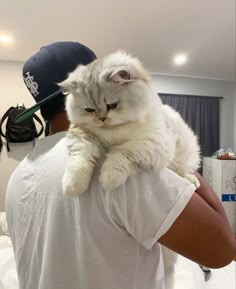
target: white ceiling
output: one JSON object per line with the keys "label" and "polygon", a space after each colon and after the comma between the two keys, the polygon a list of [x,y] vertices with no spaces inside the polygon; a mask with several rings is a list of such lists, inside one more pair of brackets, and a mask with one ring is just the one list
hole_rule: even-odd
{"label": "white ceiling", "polygon": [[[0,0],[0,33],[6,33],[14,37],[14,44],[10,46],[0,44],[0,60],[13,61],[24,61],[34,53],[43,45],[56,41],[69,40],[78,41],[92,48],[99,57],[120,49],[124,49],[141,59],[145,66],[152,72],[157,73],[185,75],[220,79],[235,81],[235,0],[121,0],[117,1],[111,0],[24,0]],[[172,64],[172,57],[179,52],[188,53],[189,61],[185,66],[177,67]]]}

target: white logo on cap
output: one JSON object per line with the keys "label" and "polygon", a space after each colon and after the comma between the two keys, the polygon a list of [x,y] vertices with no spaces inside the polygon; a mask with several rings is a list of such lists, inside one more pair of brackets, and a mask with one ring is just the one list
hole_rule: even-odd
{"label": "white logo on cap", "polygon": [[35,95],[33,96],[36,97],[39,93],[37,89],[38,89],[38,85],[37,82],[34,81],[34,77],[30,75],[30,72],[28,72],[26,73],[27,77],[24,78],[25,83],[29,90],[30,90],[31,94]]}

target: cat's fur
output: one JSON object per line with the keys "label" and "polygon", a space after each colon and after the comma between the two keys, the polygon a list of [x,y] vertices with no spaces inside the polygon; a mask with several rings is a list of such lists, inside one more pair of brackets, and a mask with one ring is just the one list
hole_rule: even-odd
{"label": "cat's fur", "polygon": [[[65,195],[77,196],[88,188],[96,162],[100,158],[103,147],[107,150],[107,157],[101,169],[100,178],[101,184],[105,190],[113,190],[124,183],[127,178],[141,169],[161,168],[168,167],[180,175],[188,179],[197,186],[199,185],[197,178],[192,173],[199,167],[199,148],[196,136],[176,111],[167,105],[163,105],[156,92],[152,89],[149,75],[138,60],[123,52],[118,52],[97,60],[86,66],[81,65],[64,81],[60,85],[71,94],[67,95],[66,108],[71,125],[68,133],[69,143],[68,148],[69,156],[63,180],[63,187]],[[108,110],[106,106],[118,102],[117,108]],[[87,108],[94,109],[94,112],[86,112]]]}
{"label": "cat's fur", "polygon": [[[99,179],[102,186],[105,190],[114,190],[125,182],[127,178],[141,169],[162,168],[168,167],[181,176],[189,180],[198,187],[199,183],[193,172],[198,168],[200,160],[199,155],[199,148],[196,136],[176,111],[167,105],[163,105],[159,97],[152,87],[149,75],[138,60],[123,52],[117,52],[104,58],[96,60],[87,66],[80,65],[65,81],[60,84],[69,93],[67,97],[66,106],[68,117],[71,123],[68,133],[68,158],[65,173],[63,179],[63,189],[65,194],[71,196],[77,196],[88,188],[96,163],[105,150],[106,158],[102,166]],[[166,283],[167,288],[171,288],[173,280],[173,264],[176,259],[176,254],[163,247],[165,271],[167,275]],[[88,108],[95,112],[86,112]]]}

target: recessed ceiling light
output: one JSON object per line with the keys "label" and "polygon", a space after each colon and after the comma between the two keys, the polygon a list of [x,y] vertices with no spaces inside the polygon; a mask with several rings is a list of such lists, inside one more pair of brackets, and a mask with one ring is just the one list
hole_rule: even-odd
{"label": "recessed ceiling light", "polygon": [[184,54],[179,54],[175,56],[174,59],[174,63],[177,65],[181,65],[185,64],[187,60],[187,56]]}
{"label": "recessed ceiling light", "polygon": [[8,43],[12,42],[12,38],[11,38],[8,36],[4,35],[0,35],[0,42],[4,43]]}

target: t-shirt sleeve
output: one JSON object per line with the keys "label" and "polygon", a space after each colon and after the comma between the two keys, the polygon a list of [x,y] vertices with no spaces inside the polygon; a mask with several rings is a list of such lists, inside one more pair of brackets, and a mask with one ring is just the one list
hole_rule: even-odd
{"label": "t-shirt sleeve", "polygon": [[117,190],[111,193],[110,198],[110,205],[111,215],[114,221],[120,226],[126,229],[129,234],[147,249],[151,249],[154,244],[158,241],[161,236],[165,234],[180,214],[190,199],[195,190],[195,186],[187,180],[182,178],[167,168],[160,172],[150,171],[145,171],[140,173],[135,176],[129,178],[125,184]]}

